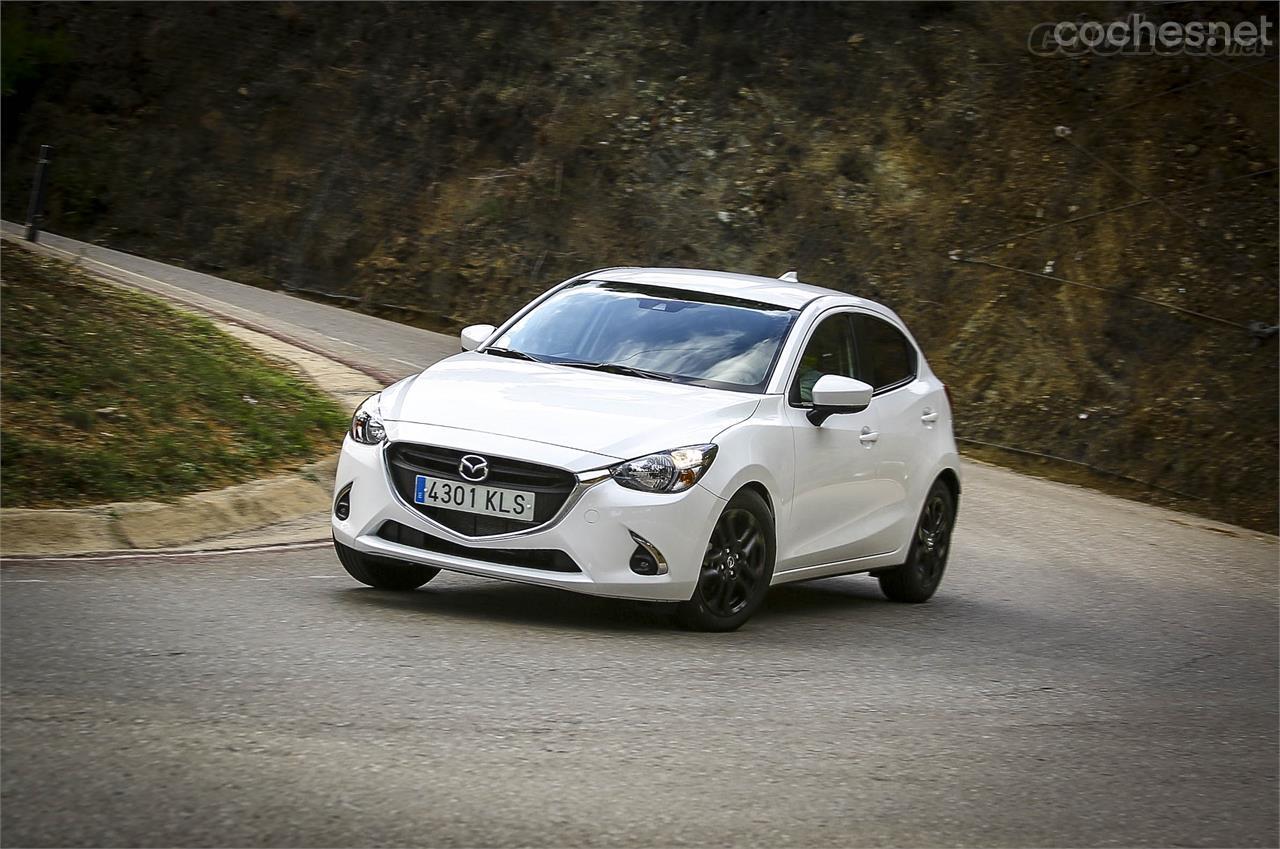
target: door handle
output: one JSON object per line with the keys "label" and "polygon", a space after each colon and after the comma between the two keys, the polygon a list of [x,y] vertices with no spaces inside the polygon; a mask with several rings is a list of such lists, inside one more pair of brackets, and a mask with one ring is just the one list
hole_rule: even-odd
{"label": "door handle", "polygon": [[880,435],[878,432],[873,431],[868,427],[863,427],[862,431],[859,437],[860,442],[865,445],[869,446],[877,441]]}
{"label": "door handle", "polygon": [[924,414],[920,417],[923,423],[931,423],[936,422],[939,418],[939,414],[935,411],[929,408],[925,408]]}

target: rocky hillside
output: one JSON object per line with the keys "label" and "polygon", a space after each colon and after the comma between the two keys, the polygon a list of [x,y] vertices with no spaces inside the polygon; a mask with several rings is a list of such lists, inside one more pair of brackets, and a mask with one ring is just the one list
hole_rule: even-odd
{"label": "rocky hillside", "polygon": [[[49,228],[257,284],[330,292],[352,306],[443,329],[501,317],[554,281],[596,266],[662,263],[776,274],[797,267],[805,280],[885,300],[907,319],[956,397],[961,436],[1067,459],[1132,479],[1133,493],[1274,531],[1277,493],[1277,359],[1275,338],[1256,342],[1246,326],[1277,323],[1277,95],[1275,58],[1112,57],[1071,60],[1032,57],[1025,44],[1033,24],[1087,15],[1107,21],[1141,5],[1154,18],[1242,20],[1275,11],[1272,4],[953,5],[749,4],[466,5],[462,4],[4,4],[4,213],[21,219],[38,144],[57,146],[49,203]],[[1040,463],[1039,459],[969,444],[1000,462]],[[1045,472],[1068,476],[1085,467],[1046,460]]]}

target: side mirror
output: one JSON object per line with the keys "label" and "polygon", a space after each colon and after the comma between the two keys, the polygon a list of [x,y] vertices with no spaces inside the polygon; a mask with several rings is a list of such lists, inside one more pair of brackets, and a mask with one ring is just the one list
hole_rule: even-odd
{"label": "side mirror", "polygon": [[493,334],[496,329],[495,325],[483,324],[465,327],[460,333],[461,347],[463,351],[470,351],[474,350]]}
{"label": "side mirror", "polygon": [[841,376],[827,374],[818,379],[812,390],[813,408],[806,414],[809,421],[816,426],[821,426],[830,415],[860,412],[868,407],[872,400],[873,387],[859,380]]}

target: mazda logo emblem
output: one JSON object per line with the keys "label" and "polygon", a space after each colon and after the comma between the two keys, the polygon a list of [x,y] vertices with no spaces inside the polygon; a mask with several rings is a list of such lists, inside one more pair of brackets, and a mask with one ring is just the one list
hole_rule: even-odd
{"label": "mazda logo emblem", "polygon": [[489,473],[488,459],[475,455],[466,455],[461,458],[458,469],[461,476],[468,481],[477,482],[485,480]]}

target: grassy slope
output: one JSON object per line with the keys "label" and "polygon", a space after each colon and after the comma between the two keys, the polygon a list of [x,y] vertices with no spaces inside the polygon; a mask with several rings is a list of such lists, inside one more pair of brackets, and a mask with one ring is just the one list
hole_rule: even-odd
{"label": "grassy slope", "polygon": [[[1154,501],[1172,489],[1194,497],[1177,503],[1225,519],[1274,530],[1277,490],[1276,339],[1256,348],[1245,331],[1080,287],[952,260],[952,250],[997,243],[976,253],[997,263],[1115,289],[1240,322],[1276,322],[1278,265],[1277,174],[1235,179],[1277,167],[1276,68],[1248,58],[1122,57],[1068,61],[1031,57],[1025,39],[1033,24],[1085,15],[1108,20],[1140,5],[1155,19],[1255,19],[1265,4],[550,4],[8,4],[3,11],[66,49],[31,44],[26,54],[45,63],[5,100],[4,207],[21,217],[39,143],[57,146],[50,193],[50,229],[253,283],[323,288],[351,295],[367,311],[389,302],[415,308],[393,315],[441,329],[500,318],[551,283],[590,268],[612,264],[683,265],[776,274],[796,266],[805,280],[881,299],[904,315],[955,395],[960,435],[1065,457],[1150,482]],[[1023,236],[1012,235],[1111,208],[1114,212]]]}
{"label": "grassy slope", "polygon": [[0,308],[2,315],[0,502],[5,506],[60,507],[145,498],[165,498],[251,479],[311,459],[334,448],[343,431],[346,416],[313,386],[273,365],[205,320],[177,312],[158,300],[115,288],[69,266],[5,244],[0,255]]}

